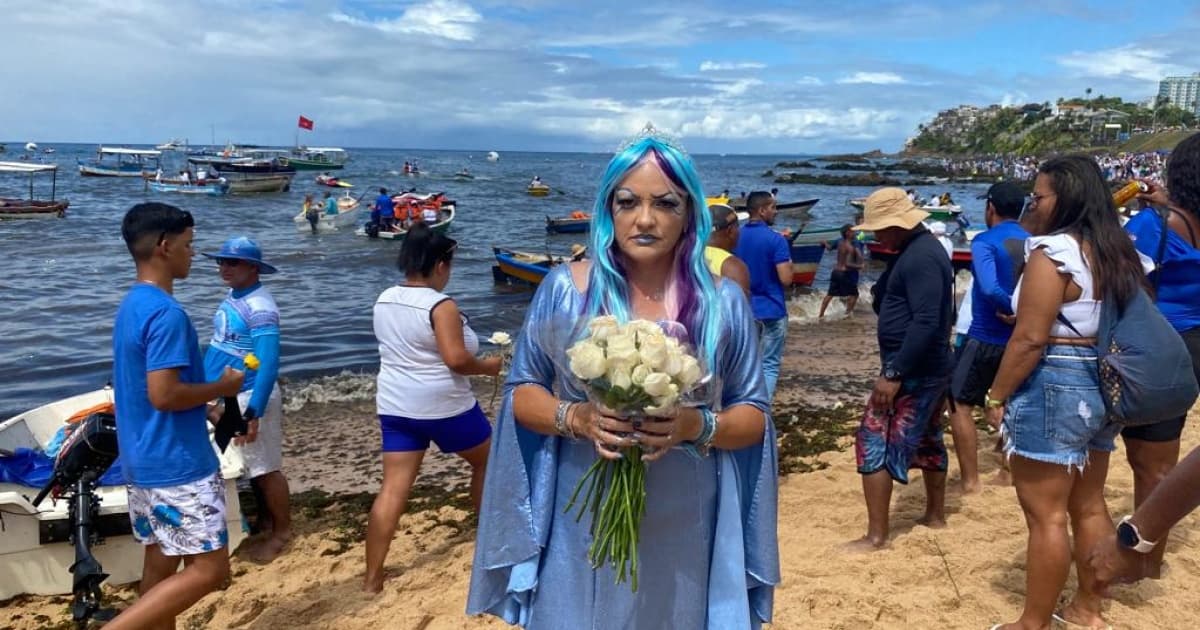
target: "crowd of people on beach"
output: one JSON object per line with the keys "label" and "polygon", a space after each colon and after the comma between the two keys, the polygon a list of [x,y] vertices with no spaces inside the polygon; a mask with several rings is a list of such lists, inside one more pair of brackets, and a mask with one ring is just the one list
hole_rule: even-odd
{"label": "crowd of people on beach", "polygon": [[[770,191],[748,193],[744,225],[727,204],[707,205],[693,160],[672,140],[648,126],[608,162],[591,215],[589,258],[555,266],[537,289],[510,353],[480,356],[480,340],[449,293],[458,243],[420,220],[411,222],[396,263],[402,280],[379,295],[372,320],[381,358],[376,397],[384,480],[368,517],[363,590],[385,589],[387,552],[430,443],[465,460],[471,470],[470,497],[480,517],[466,609],[529,628],[756,628],[771,621],[773,591],[779,584],[777,443],[771,411],[788,332],[787,294],[793,275],[787,240],[772,228],[778,209]],[[1187,138],[1170,156],[1164,183],[1147,181],[1142,211],[1122,226],[1097,159],[1068,155],[1036,164],[1033,194],[1001,181],[986,191],[986,230],[972,241],[973,283],[962,305],[956,305],[949,254],[905,190],[885,187],[867,197],[860,222],[843,226],[828,298],[842,298],[853,313],[863,260],[854,235],[867,231],[896,254],[871,291],[881,363],[854,439],[866,507],[866,534],[846,549],[869,552],[889,544],[892,487],[918,468],[926,491],[925,527],[946,527],[945,498],[950,457],[943,438],[943,417],[948,417],[964,495],[980,490],[975,409],[995,428],[1029,530],[1024,611],[1005,630],[1048,628],[1054,618],[1085,627],[1104,627],[1100,602],[1113,581],[1159,578],[1168,529],[1200,502],[1200,448],[1176,467],[1186,411],[1196,399],[1200,354],[1200,139]],[[255,552],[265,561],[287,551],[291,530],[281,452],[283,422],[278,385],[280,312],[260,277],[276,272],[253,239],[237,235],[210,253],[229,292],[216,311],[212,343],[203,356],[190,319],[171,292],[191,271],[194,221],[190,213],[164,203],[141,203],[128,210],[121,232],[136,265],[136,279],[116,315],[113,337],[116,408],[134,532],[146,553],[139,599],[108,624],[114,629],[163,627],[230,576],[223,487],[206,425],[221,414],[210,402],[236,395],[250,422],[231,448],[242,450],[259,504]],[[645,416],[620,413],[582,381],[573,344],[583,335],[613,335],[612,351],[599,372],[611,387],[649,385],[655,374],[627,370],[638,357],[672,370],[637,332],[621,352],[608,319],[655,322],[708,373],[685,404],[672,404]],[[613,536],[568,513],[580,479],[601,463],[632,457],[647,461],[634,565],[636,589],[618,580],[625,568],[587,559],[598,538]],[[1102,361],[1130,327],[1154,332],[1153,360],[1180,359],[1184,370],[1140,372]],[[1136,512],[1114,525],[1104,500],[1105,479],[1118,434],[1134,472]],[[490,421],[471,388],[470,375],[499,376],[508,364],[500,405]],[[1056,607],[1074,558],[1079,586],[1067,607]],[[1146,386],[1156,392],[1151,402],[1136,397]],[[395,207],[383,189],[377,206]]]}
{"label": "crowd of people on beach", "polygon": [[[1033,156],[1010,155],[998,155],[978,158],[942,158],[937,162],[955,177],[979,177],[1002,178],[1020,181],[1032,181],[1036,177],[1041,160]],[[1101,153],[1094,156],[1107,180],[1127,180],[1136,179],[1161,182],[1168,155],[1165,151]]]}

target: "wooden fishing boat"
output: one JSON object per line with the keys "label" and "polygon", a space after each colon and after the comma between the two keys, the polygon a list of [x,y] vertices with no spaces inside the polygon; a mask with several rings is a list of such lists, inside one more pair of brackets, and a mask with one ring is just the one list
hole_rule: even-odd
{"label": "wooden fishing boat", "polygon": [[[359,200],[347,195],[337,200],[338,213],[334,215],[326,214],[323,209],[318,222],[318,232],[325,233],[338,231],[352,226],[356,224],[360,208]],[[294,218],[297,232],[310,233],[312,228],[302,210]]]}
{"label": "wooden fishing boat", "polygon": [[80,176],[135,177],[143,177],[146,173],[153,174],[157,171],[161,151],[106,147],[101,146],[98,151],[96,158],[91,160],[77,160]]}
{"label": "wooden fishing boat", "polygon": [[574,216],[574,212],[572,216],[555,218],[546,215],[546,229],[547,233],[587,233],[590,229],[591,218],[585,214],[577,213],[584,216]]}
{"label": "wooden fishing boat", "polygon": [[[0,507],[5,527],[0,539],[0,601],[22,594],[52,595],[72,593],[73,583],[70,568],[76,558],[70,539],[69,501],[47,499],[35,507],[31,501],[41,488],[14,482],[0,482]],[[0,422],[0,457],[13,461],[19,456],[44,458],[43,452],[67,419],[81,411],[113,400],[113,390],[105,388],[53,402]],[[99,521],[95,527],[104,534],[105,544],[92,546],[92,552],[107,574],[109,584],[123,584],[140,580],[143,563],[142,545],[132,537],[125,484],[98,486],[95,495],[99,500]],[[222,454],[218,452],[221,476],[225,480],[226,510],[225,519],[229,536],[228,550],[231,554],[245,538],[236,482],[245,469],[239,449],[231,448]]]}
{"label": "wooden fishing boat", "polygon": [[[451,202],[448,204],[443,204],[439,212],[439,220],[429,226],[433,232],[440,233],[445,233],[450,229],[455,217],[455,205]],[[370,229],[367,225],[359,228],[355,233],[356,235],[387,240],[403,240],[407,235],[408,229],[399,229],[394,231],[382,230],[375,231]]]}
{"label": "wooden fishing boat", "polygon": [[230,188],[229,183],[222,181],[209,179],[202,184],[187,182],[180,180],[151,180],[147,182],[148,187],[156,192],[186,194],[195,194],[213,196],[219,196],[228,193]]}
{"label": "wooden fishing boat", "polygon": [[537,286],[554,266],[569,261],[566,257],[524,252],[498,247],[493,247],[496,263],[493,267],[493,276],[495,281],[500,284],[507,283],[523,284]]}
{"label": "wooden fishing boat", "polygon": [[349,159],[347,152],[342,148],[330,147],[297,147],[292,149],[285,159],[287,165],[297,170],[339,170],[344,168],[345,164]]}
{"label": "wooden fishing boat", "polygon": [[[963,270],[972,270],[972,254],[969,243],[956,243],[951,258],[952,267],[955,272]],[[894,259],[899,253],[889,248],[876,241],[867,241],[867,247],[872,259],[886,263]]]}
{"label": "wooden fishing boat", "polygon": [[841,238],[839,230],[837,228],[806,231],[802,230],[787,236],[789,243],[789,251],[792,263],[793,277],[792,286],[808,287],[812,285],[821,261],[826,251]]}
{"label": "wooden fishing boat", "polygon": [[[26,219],[63,218],[70,203],[66,200],[55,200],[56,189],[57,165],[15,162],[0,162],[0,173],[28,174],[29,178],[28,195],[27,199],[0,197],[0,219]],[[53,176],[50,200],[34,200],[33,182],[35,174],[49,172]]]}
{"label": "wooden fishing boat", "polygon": [[[956,205],[942,206],[932,206],[926,205],[919,208],[931,214],[927,220],[934,221],[956,221],[963,211],[961,206]],[[848,201],[850,205],[860,210],[865,209],[865,197],[861,198],[855,198]]]}

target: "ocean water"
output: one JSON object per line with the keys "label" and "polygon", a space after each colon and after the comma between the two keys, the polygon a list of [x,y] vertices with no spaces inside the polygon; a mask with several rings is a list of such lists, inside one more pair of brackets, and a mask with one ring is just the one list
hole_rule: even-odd
{"label": "ocean water", "polygon": [[[372,306],[379,293],[402,278],[394,266],[399,243],[366,239],[347,231],[316,236],[296,231],[293,221],[306,193],[339,192],[314,184],[312,171],[300,171],[289,193],[204,197],[154,193],[136,179],[79,177],[75,159],[92,157],[95,145],[53,145],[57,153],[34,157],[58,163],[57,196],[71,201],[66,219],[0,222],[0,257],[8,266],[0,279],[0,419],[60,398],[100,387],[110,380],[112,318],[134,275],[134,267],[119,234],[123,212],[138,202],[153,200],[176,204],[195,215],[197,251],[215,251],[226,237],[242,234],[256,238],[280,273],[263,279],[282,309],[282,374],[291,381],[289,408],[295,409],[307,402],[360,399],[374,391],[370,376],[379,366],[372,326]],[[493,284],[493,246],[564,254],[585,235],[546,235],[543,218],[590,210],[609,154],[503,152],[498,162],[486,162],[486,150],[462,151],[350,149],[351,162],[338,175],[356,186],[349,191],[368,205],[381,185],[393,191],[416,187],[419,192],[443,191],[458,204],[451,235],[460,242],[448,293],[454,296],[482,338],[498,330],[517,332],[532,293],[527,290]],[[809,228],[835,227],[852,219],[856,210],[846,202],[871,192],[866,188],[776,184],[761,175],[779,161],[801,159],[807,156],[733,156],[699,155],[694,157],[709,196],[727,189],[733,194],[778,186],[780,201],[821,198],[809,216]],[[213,312],[226,293],[213,261],[197,255],[189,278],[177,282],[175,295],[189,312],[203,344],[211,334]],[[943,185],[924,194],[949,190],[977,221],[982,217],[981,185]],[[28,177],[0,173],[0,197],[26,196]],[[550,196],[535,199],[524,192],[534,174],[555,189]],[[399,175],[404,161],[418,160],[423,173],[419,178]],[[827,254],[814,288],[824,290],[833,256]],[[37,198],[49,196],[50,177],[38,176],[34,184]],[[811,311],[818,294],[799,297],[802,312]],[[178,170],[182,158],[168,153],[164,171]],[[0,160],[13,160],[22,143],[11,142]],[[458,182],[452,175],[467,166],[476,179]],[[799,219],[781,215],[778,226],[799,227]]]}

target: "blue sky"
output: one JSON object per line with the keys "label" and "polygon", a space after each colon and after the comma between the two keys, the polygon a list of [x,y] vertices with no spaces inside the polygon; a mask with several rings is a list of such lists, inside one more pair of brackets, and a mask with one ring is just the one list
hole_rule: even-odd
{"label": "blue sky", "polygon": [[1138,101],[1152,96],[1162,75],[1200,72],[1200,4],[1160,0],[1151,11],[1125,2],[1087,2],[1070,0],[953,2],[743,2],[488,0],[303,0],[171,2],[155,0],[7,0],[0,35],[6,97],[0,100],[0,140],[153,143],[186,136],[193,144],[226,141],[290,145],[300,113],[316,121],[316,130],[302,139],[312,145],[520,150],[608,151],[649,120],[676,133],[692,152],[797,153],[899,149],[919,123],[956,104],[1040,102],[1092,92]]}

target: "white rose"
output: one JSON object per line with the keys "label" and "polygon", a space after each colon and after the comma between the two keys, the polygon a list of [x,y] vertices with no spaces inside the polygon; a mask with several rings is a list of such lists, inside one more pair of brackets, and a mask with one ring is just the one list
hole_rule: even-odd
{"label": "white rose", "polygon": [[681,359],[682,366],[678,373],[675,375],[684,388],[689,388],[700,380],[702,373],[698,360],[690,355],[683,355]]}
{"label": "white rose", "polygon": [[677,347],[673,349],[668,347],[666,360],[660,368],[662,371],[671,376],[677,376],[682,369],[684,355],[681,349]]}
{"label": "white rose", "polygon": [[641,361],[644,365],[656,370],[662,369],[668,358],[668,348],[663,336],[643,336],[644,333],[639,332],[639,339],[640,343],[638,350]]}
{"label": "white rose", "polygon": [[664,338],[665,335],[661,327],[656,323],[646,320],[634,320],[627,325],[627,329],[631,332],[636,332],[639,343],[646,339],[653,338]]}
{"label": "white rose", "polygon": [[512,343],[511,337],[507,332],[497,331],[490,336],[487,341],[493,345],[502,346],[506,346]]}
{"label": "white rose", "polygon": [[609,336],[606,340],[606,344],[607,356],[610,362],[622,363],[630,367],[630,368],[638,362],[638,353],[634,337],[626,333],[617,333]]}
{"label": "white rose", "polygon": [[658,372],[654,372],[647,375],[643,381],[642,386],[643,390],[649,395],[656,398],[668,394],[673,386],[671,382],[671,377],[664,373]]}
{"label": "white rose", "polygon": [[615,334],[619,331],[619,325],[615,316],[607,315],[594,318],[589,324],[589,329],[592,339],[596,341],[602,341]]}
{"label": "white rose", "polygon": [[647,376],[652,373],[651,369],[645,365],[639,364],[632,369],[631,378],[633,385],[642,386]]}
{"label": "white rose", "polygon": [[606,370],[605,352],[594,343],[585,340],[577,343],[567,351],[570,370],[578,377],[586,381],[603,376]]}
{"label": "white rose", "polygon": [[609,369],[607,373],[607,379],[613,387],[620,388],[627,391],[632,385],[631,372],[622,365],[618,365]]}
{"label": "white rose", "polygon": [[656,416],[670,416],[676,405],[679,397],[677,385],[672,384],[665,395],[654,397],[654,404],[645,408],[644,411],[647,415]]}

